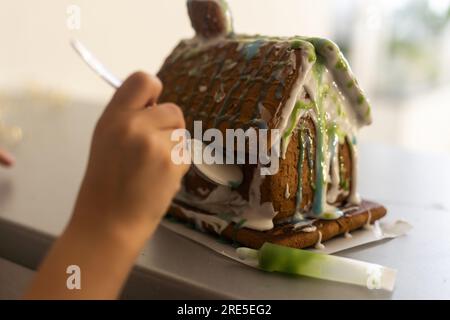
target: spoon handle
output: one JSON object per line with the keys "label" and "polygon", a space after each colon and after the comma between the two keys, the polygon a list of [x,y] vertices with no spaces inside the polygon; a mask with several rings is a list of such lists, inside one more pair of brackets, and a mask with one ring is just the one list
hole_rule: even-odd
{"label": "spoon handle", "polygon": [[109,84],[113,87],[117,89],[122,85],[122,81],[108,70],[78,39],[71,40],[71,44],[73,48],[91,69],[107,82]]}

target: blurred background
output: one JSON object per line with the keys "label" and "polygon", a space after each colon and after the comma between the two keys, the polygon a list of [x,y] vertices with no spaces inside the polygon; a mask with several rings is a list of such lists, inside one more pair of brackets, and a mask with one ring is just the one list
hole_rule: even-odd
{"label": "blurred background", "polygon": [[[450,0],[228,0],[235,17],[235,28],[238,32],[290,36],[295,34],[328,37],[338,43],[346,54],[357,76],[373,104],[374,125],[361,131],[362,142],[389,144],[420,151],[450,154]],[[83,41],[105,64],[122,77],[137,69],[156,73],[165,58],[180,38],[191,37],[193,33],[188,19],[184,0],[161,1],[157,0],[45,0],[41,1],[19,0],[2,0],[0,14],[0,38],[2,42],[0,53],[0,144],[12,145],[22,138],[20,121],[8,115],[17,103],[33,104],[36,99],[41,104],[55,105],[57,110],[69,104],[88,103],[99,113],[114,91],[100,80],[82,63],[69,46],[69,39],[77,38]]]}

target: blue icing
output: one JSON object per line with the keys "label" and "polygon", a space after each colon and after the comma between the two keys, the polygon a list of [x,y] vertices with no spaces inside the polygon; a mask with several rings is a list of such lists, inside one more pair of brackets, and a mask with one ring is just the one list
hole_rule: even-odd
{"label": "blue icing", "polygon": [[[313,70],[316,76],[318,84],[318,96],[314,104],[317,117],[316,126],[316,178],[315,176],[316,184],[315,193],[312,208],[312,215],[320,219],[331,220],[337,219],[343,215],[343,212],[333,207],[326,208],[326,196],[327,186],[326,177],[327,173],[326,170],[325,157],[326,149],[331,148],[332,156],[333,156],[335,147],[333,148],[338,142],[338,136],[335,127],[327,128],[326,123],[326,116],[323,107],[323,100],[327,93],[327,89],[322,85],[324,66],[317,61]],[[331,135],[329,140],[329,146],[325,146],[325,138],[327,134]]]}
{"label": "blue icing", "polygon": [[266,41],[264,40],[259,40],[252,42],[245,45],[243,49],[244,53],[246,59],[249,60],[253,59],[259,52],[261,47]]}

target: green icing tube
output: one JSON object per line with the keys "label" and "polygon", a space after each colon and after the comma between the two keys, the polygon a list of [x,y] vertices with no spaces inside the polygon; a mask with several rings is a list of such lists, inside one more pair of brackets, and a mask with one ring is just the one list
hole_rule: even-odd
{"label": "green icing tube", "polygon": [[237,253],[242,260],[257,260],[259,268],[268,272],[277,272],[305,276],[320,279],[362,286],[372,289],[381,289],[392,291],[395,284],[396,274],[396,270],[379,265],[342,257],[317,253],[311,251],[291,248],[266,242],[260,250],[256,250],[247,248],[238,248]]}

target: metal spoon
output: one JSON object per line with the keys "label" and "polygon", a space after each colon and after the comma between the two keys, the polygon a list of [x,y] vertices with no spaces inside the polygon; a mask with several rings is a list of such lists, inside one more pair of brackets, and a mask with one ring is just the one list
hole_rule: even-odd
{"label": "metal spoon", "polygon": [[[215,184],[219,185],[236,187],[242,184],[243,180],[243,173],[239,166],[230,164],[210,164],[202,163],[198,164],[192,163],[196,171],[203,178]],[[106,68],[80,41],[74,39],[70,42],[73,48],[91,69],[109,84],[116,89],[120,87],[123,82]],[[195,152],[195,148],[201,148],[201,153],[206,146],[201,142],[195,139],[191,145],[191,153]]]}

